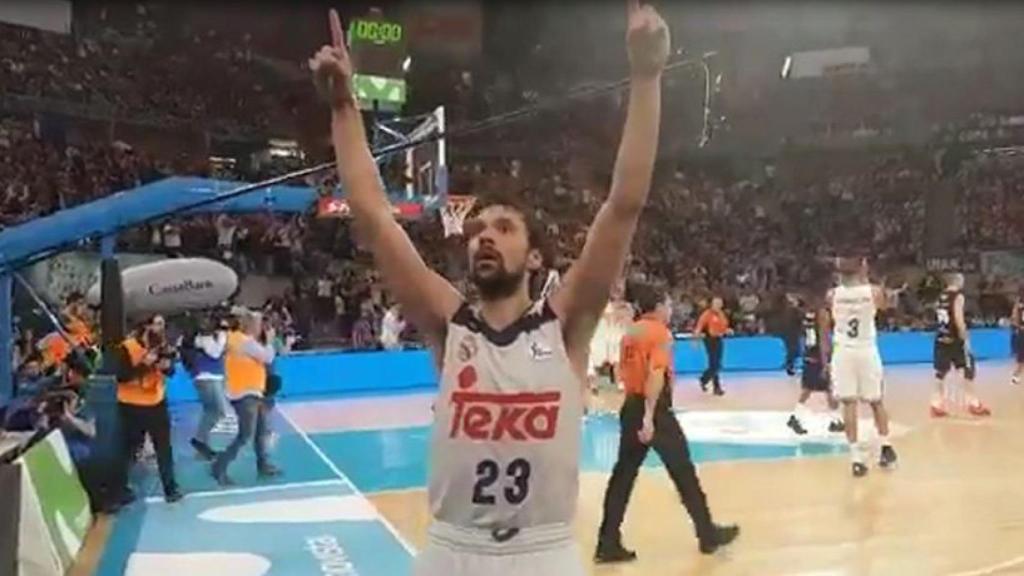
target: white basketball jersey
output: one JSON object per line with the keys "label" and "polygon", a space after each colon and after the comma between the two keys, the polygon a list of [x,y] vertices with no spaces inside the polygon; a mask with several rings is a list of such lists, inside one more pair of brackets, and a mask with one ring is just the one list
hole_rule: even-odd
{"label": "white basketball jersey", "polygon": [[579,452],[583,403],[581,383],[573,369],[564,346],[562,325],[545,300],[536,302],[525,315],[504,330],[496,331],[484,323],[468,305],[464,305],[449,322],[432,438],[429,498],[434,519],[458,526],[491,530],[517,529],[573,522],[578,494]]}
{"label": "white basketball jersey", "polygon": [[874,298],[873,286],[869,284],[854,286],[839,286],[834,289],[832,301],[832,315],[834,323],[834,333],[833,342],[837,348],[868,348],[877,346],[877,333],[875,321],[877,311]]}

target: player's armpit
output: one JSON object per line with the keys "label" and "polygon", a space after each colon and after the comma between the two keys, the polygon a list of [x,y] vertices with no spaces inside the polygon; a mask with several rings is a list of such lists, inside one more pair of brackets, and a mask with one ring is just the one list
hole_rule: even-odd
{"label": "player's armpit", "polygon": [[581,256],[569,271],[560,290],[552,296],[551,305],[565,325],[568,346],[583,346],[588,345],[598,318],[607,302],[612,285],[621,275],[637,223],[648,197],[657,150],[661,106],[660,77],[633,79],[626,122],[616,161],[610,195],[598,213],[590,229]]}
{"label": "player's armpit", "polygon": [[344,188],[361,244],[372,252],[376,265],[381,271],[389,289],[403,308],[404,313],[431,345],[437,346],[443,338],[446,324],[462,303],[462,297],[449,282],[428,267],[405,232],[394,217],[366,140],[360,113],[354,106],[333,112],[332,131],[339,176]]}

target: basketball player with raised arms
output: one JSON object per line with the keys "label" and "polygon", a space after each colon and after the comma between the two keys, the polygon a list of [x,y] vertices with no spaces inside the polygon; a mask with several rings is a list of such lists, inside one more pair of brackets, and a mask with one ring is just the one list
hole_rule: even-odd
{"label": "basketball player with raised arms", "polygon": [[877,341],[876,316],[878,310],[884,309],[886,301],[883,290],[870,282],[865,258],[840,258],[838,262],[839,284],[828,294],[828,303],[834,323],[831,368],[834,390],[843,407],[843,420],[852,459],[852,473],[856,477],[867,475],[866,444],[858,441],[858,406],[861,401],[870,404],[881,447],[879,466],[886,470],[896,465],[897,456],[889,440],[889,418],[883,403],[883,369]]}
{"label": "basketball player with raised arms", "polygon": [[581,575],[585,572],[572,530],[578,495],[579,453],[587,355],[593,331],[622,268],[650,187],[657,148],[661,105],[660,84],[670,45],[668,28],[654,9],[629,0],[626,42],[631,71],[630,93],[624,128],[608,196],[591,226],[582,252],[551,297],[532,302],[528,290],[529,276],[543,264],[540,245],[545,229],[531,219],[532,210],[507,203],[484,206],[467,226],[470,278],[481,297],[478,305],[471,305],[441,276],[428,268],[391,212],[352,91],[352,68],[337,13],[330,11],[332,44],[324,47],[309,61],[315,84],[332,109],[332,136],[339,173],[354,219],[390,290],[430,347],[441,371],[432,436],[428,494],[432,520],[427,543],[416,558],[415,574],[422,576]]}

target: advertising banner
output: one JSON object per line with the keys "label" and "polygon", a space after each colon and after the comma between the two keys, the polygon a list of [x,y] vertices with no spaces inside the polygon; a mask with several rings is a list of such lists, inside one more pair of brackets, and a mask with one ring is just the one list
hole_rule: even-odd
{"label": "advertising banner", "polygon": [[19,461],[23,464],[21,520],[19,529],[18,576],[57,576],[67,573],[81,548],[92,519],[87,495],[82,487],[62,434],[56,430],[31,448]]}
{"label": "advertising banner", "polygon": [[[43,299],[52,305],[60,306],[67,295],[73,292],[87,293],[91,286],[99,282],[101,272],[100,268],[102,259],[101,254],[83,251],[63,253],[37,263],[27,269],[26,278]],[[123,270],[133,266],[163,260],[164,256],[148,254],[123,253],[115,255]]]}
{"label": "advertising banner", "polygon": [[18,531],[20,516],[21,488],[21,464],[0,464],[0,494],[4,495],[0,499],[0,574],[17,574]]}

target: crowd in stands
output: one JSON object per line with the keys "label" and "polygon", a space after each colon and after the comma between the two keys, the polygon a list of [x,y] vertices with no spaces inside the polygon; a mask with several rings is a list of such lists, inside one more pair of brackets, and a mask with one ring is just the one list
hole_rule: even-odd
{"label": "crowd in stands", "polygon": [[[636,239],[628,274],[668,284],[676,298],[676,329],[687,331],[712,294],[723,295],[741,333],[772,332],[771,311],[778,309],[787,292],[799,292],[816,283],[828,256],[853,251],[871,254],[896,306],[883,322],[890,329],[925,326],[931,284],[890,273],[922,262],[927,201],[939,178],[932,164],[891,152],[856,170],[825,170],[809,160],[800,178],[759,178],[756,182],[684,161],[664,160],[659,164],[649,206]],[[272,75],[261,72],[245,33],[159,28],[145,4],[91,13],[87,32],[61,36],[0,23],[0,84],[9,95],[103,108],[116,117],[144,118],[168,126],[197,122],[227,130],[267,128],[279,113],[294,113],[294,99],[283,105]],[[343,220],[267,213],[199,216],[158,222],[120,235],[120,251],[209,256],[227,262],[243,276],[285,277],[291,285],[267,304],[280,332],[300,334],[306,345],[326,344],[368,348],[379,346],[384,315],[397,314],[367,254],[359,250],[353,229]],[[582,246],[587,228],[604,196],[620,126],[621,98],[606,97],[498,129],[454,146],[450,190],[484,199],[494,194],[515,194],[534,207],[556,245],[551,265],[563,272]],[[209,166],[189,164],[117,141],[69,145],[48,139],[37,123],[0,114],[0,226],[13,225],[173,174],[223,175]],[[1018,164],[995,162],[969,164],[956,173],[957,245],[963,252],[1024,244],[1024,170]],[[538,100],[540,95],[514,77],[484,70],[451,72],[449,113],[456,122]],[[415,242],[431,263],[464,287],[465,268],[455,242],[445,239],[436,215],[406,224]],[[1007,288],[999,279],[986,279],[986,289]],[[232,174],[250,180],[269,175]],[[309,183],[330,189],[331,181]],[[461,151],[482,150],[479,157]]]}
{"label": "crowd in stands", "polygon": [[275,83],[275,77],[260,70],[253,60],[245,39],[214,32],[182,31],[173,35],[144,17],[136,30],[122,31],[109,27],[102,28],[103,35],[70,35],[56,34],[0,23],[0,82],[6,96],[34,99],[42,106],[58,105],[63,110],[75,110],[85,114],[98,114],[169,126],[202,126],[220,132],[249,134],[262,132],[275,120],[284,118],[280,99],[283,92]]}
{"label": "crowd in stands", "polygon": [[[676,297],[676,329],[687,330],[713,293],[723,295],[742,333],[771,331],[771,314],[787,291],[802,291],[823,273],[822,261],[829,256],[854,250],[865,252],[886,267],[878,274],[916,264],[923,246],[926,196],[936,183],[928,168],[888,156],[859,174],[835,174],[795,188],[775,182],[734,181],[706,172],[669,164],[659,167],[651,201],[635,243],[629,274],[668,284]],[[272,302],[281,331],[301,334],[307,343],[373,348],[379,344],[381,320],[391,304],[367,254],[360,251],[347,221],[267,212],[241,215],[206,215],[160,222],[122,234],[119,250],[209,256],[230,263],[240,274],[290,278],[290,287]],[[0,173],[5,184],[0,218],[6,227],[157,178],[170,172],[169,165],[119,142],[60,149],[34,135],[30,125],[6,120],[0,129]],[[556,241],[553,266],[564,271],[583,244],[586,228],[604,197],[601,184],[587,167],[580,167],[565,152],[543,160],[477,159],[453,166],[451,189],[481,197],[511,193],[524,197],[548,228],[548,236]],[[970,248],[995,248],[1021,244],[1022,170],[1008,163],[973,164],[957,174],[962,227],[960,241]],[[408,230],[432,264],[460,283],[465,276],[459,253],[444,237],[436,215],[408,223]],[[890,289],[899,292],[896,311],[886,317],[885,328],[926,326],[926,294],[903,288],[903,279],[889,279]]]}

